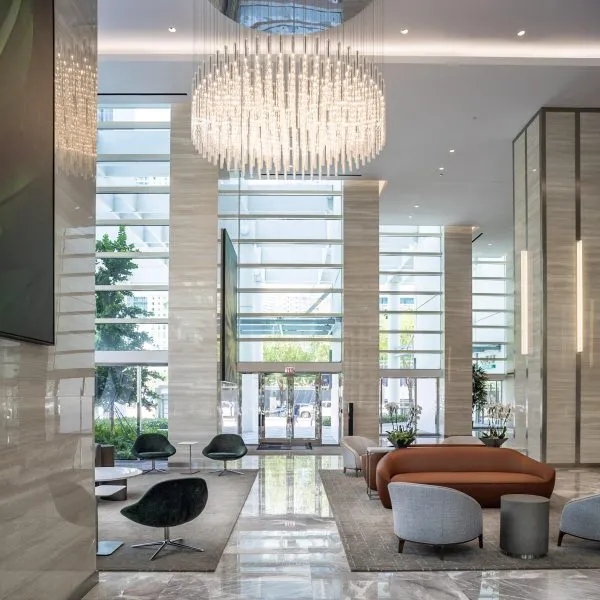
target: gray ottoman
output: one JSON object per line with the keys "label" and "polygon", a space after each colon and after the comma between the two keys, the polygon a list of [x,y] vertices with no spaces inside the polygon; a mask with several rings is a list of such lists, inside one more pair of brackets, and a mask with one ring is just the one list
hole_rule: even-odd
{"label": "gray ottoman", "polygon": [[545,556],[548,552],[549,532],[549,499],[540,496],[519,494],[501,496],[500,535],[500,549],[509,556],[525,559],[533,559]]}

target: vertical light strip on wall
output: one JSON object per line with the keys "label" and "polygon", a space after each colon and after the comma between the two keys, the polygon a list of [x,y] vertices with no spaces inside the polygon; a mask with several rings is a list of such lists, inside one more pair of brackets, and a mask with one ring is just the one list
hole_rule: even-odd
{"label": "vertical light strip on wall", "polygon": [[529,288],[528,265],[528,250],[522,250],[521,253],[521,354],[526,356],[529,352],[529,324],[528,320],[529,310]]}
{"label": "vertical light strip on wall", "polygon": [[583,351],[583,251],[582,240],[578,240],[576,248],[577,252],[576,257],[576,299],[577,321],[576,325],[577,339],[577,352],[580,353]]}

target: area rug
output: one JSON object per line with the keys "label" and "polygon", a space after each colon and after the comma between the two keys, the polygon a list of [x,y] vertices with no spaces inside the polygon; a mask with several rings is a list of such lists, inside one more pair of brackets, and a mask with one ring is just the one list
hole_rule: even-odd
{"label": "area rug", "polygon": [[219,477],[217,473],[201,472],[193,476],[205,479],[208,489],[208,500],[205,508],[198,518],[191,522],[171,529],[171,538],[183,537],[184,543],[204,549],[203,553],[169,547],[165,548],[154,561],[149,560],[156,548],[135,549],[131,545],[161,540],[164,530],[141,526],[120,515],[120,509],[138,500],[150,486],[160,481],[190,476],[174,471],[168,474],[148,473],[128,480],[128,499],[124,501],[101,500],[98,507],[99,540],[124,541],[123,545],[109,557],[98,557],[97,563],[99,571],[177,571],[210,572],[215,571],[236,522],[256,478],[257,470],[242,470],[244,475],[227,474]]}
{"label": "area rug", "polygon": [[446,548],[443,562],[439,556],[439,549],[424,545],[406,542],[403,554],[397,552],[398,541],[393,532],[392,511],[384,508],[378,498],[368,499],[364,479],[346,475],[340,471],[320,470],[320,475],[335,518],[351,570],[360,572],[367,571],[443,571],[547,569],[575,569],[600,568],[600,543],[582,540],[569,536],[564,537],[562,548],[557,547],[558,527],[562,508],[567,500],[557,496],[552,497],[550,507],[550,547],[547,557],[534,560],[522,560],[506,556],[499,550],[499,509],[484,509],[484,549],[479,549],[476,541]]}

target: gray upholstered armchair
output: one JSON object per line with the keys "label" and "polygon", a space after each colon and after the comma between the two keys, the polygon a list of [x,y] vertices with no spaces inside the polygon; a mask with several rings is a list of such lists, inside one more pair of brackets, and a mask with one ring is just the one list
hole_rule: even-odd
{"label": "gray upholstered armchair", "polygon": [[561,516],[558,540],[558,546],[561,546],[563,538],[567,534],[572,536],[595,541],[600,541],[600,495],[594,495],[588,497],[570,500],[564,507]]}
{"label": "gray upholstered armchair", "polygon": [[234,434],[217,434],[211,441],[202,451],[203,455],[215,461],[222,461],[224,464],[224,468],[215,471],[221,476],[227,473],[231,473],[243,475],[243,472],[228,469],[227,465],[228,461],[233,461],[238,460],[247,454],[247,448],[241,436]]}
{"label": "gray upholstered armchair", "polygon": [[483,520],[481,507],[477,501],[463,493],[454,489],[430,485],[392,482],[387,485],[392,504],[394,532],[399,539],[399,553],[403,552],[405,541],[414,542],[436,546],[440,546],[442,561],[445,546],[463,543],[479,538],[479,548],[483,548]]}
{"label": "gray upholstered armchair", "polygon": [[151,460],[151,468],[143,472],[148,473],[152,471],[167,472],[163,469],[156,468],[155,463],[156,459],[164,459],[168,458],[176,453],[176,449],[163,434],[156,433],[146,433],[140,435],[135,441],[131,452],[138,458],[144,460]]}
{"label": "gray upholstered armchair", "polygon": [[359,472],[361,469],[361,456],[366,455],[368,447],[375,447],[379,444],[368,438],[360,436],[345,436],[342,440],[343,464],[344,473],[348,470],[354,470],[357,477]]}
{"label": "gray upholstered armchair", "polygon": [[200,478],[182,478],[163,481],[154,485],[141,497],[139,501],[122,509],[121,514],[130,520],[142,525],[158,528],[163,528],[163,539],[159,541],[134,545],[135,549],[155,546],[159,547],[149,560],[154,560],[165,547],[169,546],[203,552],[204,550],[191,546],[182,543],[182,538],[170,539],[170,528],[188,523],[198,517],[204,509],[208,498],[208,490],[205,480]]}

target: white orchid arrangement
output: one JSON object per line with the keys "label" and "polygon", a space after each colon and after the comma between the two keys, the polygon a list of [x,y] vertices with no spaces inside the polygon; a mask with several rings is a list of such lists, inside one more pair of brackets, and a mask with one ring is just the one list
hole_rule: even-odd
{"label": "white orchid arrangement", "polygon": [[499,403],[488,405],[486,409],[486,417],[488,424],[488,430],[484,432],[483,436],[501,439],[506,438],[507,428],[512,412],[512,408],[507,405]]}

